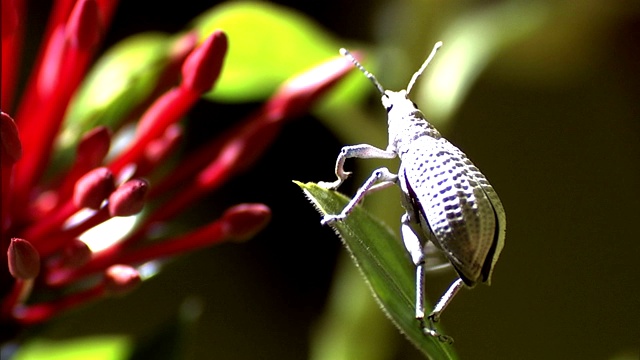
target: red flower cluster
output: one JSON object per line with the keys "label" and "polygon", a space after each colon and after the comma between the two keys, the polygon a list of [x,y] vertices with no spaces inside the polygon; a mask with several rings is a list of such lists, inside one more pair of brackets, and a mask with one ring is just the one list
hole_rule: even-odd
{"label": "red flower cluster", "polygon": [[[270,218],[270,209],[264,204],[242,204],[231,207],[217,220],[176,237],[150,242],[145,241],[156,225],[168,222],[204,195],[216,189],[233,176],[251,166],[274,140],[285,121],[300,115],[353,67],[341,58],[333,59],[287,82],[254,114],[236,124],[232,129],[181,161],[179,166],[150,184],[146,179],[172,155],[182,138],[181,120],[204,93],[211,89],[222,70],[228,41],[224,31],[215,31],[198,45],[196,33],[186,35],[172,61],[179,66],[166,67],[180,83],[165,90],[158,84],[159,94],[139,119],[134,137],[127,147],[110,160],[105,160],[111,144],[111,129],[99,126],[87,132],[78,143],[74,163],[56,179],[45,180],[43,175],[49,164],[54,145],[71,98],[81,83],[118,2],[111,0],[65,0],[55,1],[41,52],[13,117],[9,115],[15,92],[15,82],[24,30],[24,0],[2,0],[2,101],[1,126],[2,184],[1,215],[2,235],[0,239],[6,270],[0,269],[0,324],[3,339],[12,338],[21,327],[45,321],[61,311],[106,295],[126,292],[141,281],[136,265],[231,240],[246,240],[262,229]],[[80,235],[112,218],[137,215],[150,200],[154,202],[153,210],[146,214],[124,238],[103,250],[94,253],[79,239]],[[53,291],[61,286],[73,290],[43,302],[29,301],[31,293]],[[99,279],[81,287],[79,280],[89,276]]]}

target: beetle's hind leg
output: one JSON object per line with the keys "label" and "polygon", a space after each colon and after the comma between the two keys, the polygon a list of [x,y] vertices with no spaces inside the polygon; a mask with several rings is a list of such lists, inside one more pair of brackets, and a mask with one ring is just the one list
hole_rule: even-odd
{"label": "beetle's hind leg", "polygon": [[438,334],[435,328],[435,323],[438,322],[440,317],[442,313],[458,292],[463,286],[464,284],[462,279],[458,278],[458,279],[454,281],[436,304],[433,310],[428,316],[429,324],[429,328],[424,330],[428,333],[433,336],[437,336],[441,341],[446,342],[452,343],[453,339],[449,336]]}
{"label": "beetle's hind leg", "polygon": [[432,241],[427,241],[423,248],[424,258],[424,271],[427,273],[441,273],[447,271],[451,271],[453,268],[452,264],[449,261],[444,255],[441,250],[434,245]]}
{"label": "beetle's hind leg", "polygon": [[428,327],[425,321],[425,306],[424,302],[425,296],[425,284],[426,258],[435,255],[427,251],[426,245],[423,249],[422,243],[411,226],[411,216],[406,212],[401,219],[401,232],[404,244],[406,249],[409,253],[416,268],[415,305],[415,316],[419,323],[420,327],[424,333],[430,336],[438,338],[441,342],[453,343],[453,338],[439,333],[435,328],[435,324],[439,319],[441,313],[462,285],[461,280],[455,282],[443,296],[428,317]]}

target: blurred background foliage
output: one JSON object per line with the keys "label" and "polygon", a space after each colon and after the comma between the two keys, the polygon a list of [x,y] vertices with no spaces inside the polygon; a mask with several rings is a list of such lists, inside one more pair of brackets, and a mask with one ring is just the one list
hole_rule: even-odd
{"label": "blurred background foliage", "polygon": [[[232,22],[227,27],[231,47],[220,84],[237,96],[213,93],[193,110],[188,120],[193,145],[223,129],[240,114],[249,113],[286,77],[336,54],[339,46],[362,51],[364,65],[390,90],[402,89],[438,39],[445,44],[419,84],[413,98],[429,119],[476,163],[499,193],[509,218],[506,243],[491,285],[460,293],[441,320],[446,332],[456,339],[455,348],[461,359],[638,359],[640,344],[639,236],[635,226],[640,214],[633,195],[640,186],[640,68],[640,3],[633,1],[516,1],[444,1],[434,0],[362,1],[285,1],[263,2],[261,6],[278,5],[280,25]],[[386,120],[376,92],[359,72],[311,115],[289,124],[259,164],[206,201],[189,216],[196,219],[236,202],[264,202],[273,209],[273,221],[265,231],[246,244],[227,244],[180,258],[127,297],[107,300],[69,313],[33,333],[48,341],[67,342],[78,352],[83,346],[97,352],[92,336],[100,336],[98,344],[113,343],[96,358],[114,358],[133,353],[141,358],[230,359],[415,359],[423,357],[383,316],[332,231],[319,225],[320,218],[291,180],[309,181],[332,180],[335,159],[342,144],[365,143],[386,147]],[[142,0],[121,2],[104,49],[142,31],[183,32],[198,15],[218,5],[210,1],[161,2]],[[372,195],[364,205],[397,231],[401,210],[396,189]],[[48,10],[46,1],[35,1],[29,7],[31,38],[26,51],[35,50]],[[352,162],[356,175],[341,191],[353,191],[380,161]],[[427,290],[432,303],[453,279],[453,274],[427,277]],[[53,356],[50,346],[44,353]]]}

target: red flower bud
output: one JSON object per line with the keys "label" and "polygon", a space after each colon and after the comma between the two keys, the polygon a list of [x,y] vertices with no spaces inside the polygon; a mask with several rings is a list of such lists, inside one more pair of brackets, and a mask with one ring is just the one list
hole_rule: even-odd
{"label": "red flower bud", "polygon": [[99,167],[87,173],[79,179],[76,183],[73,197],[74,203],[78,208],[82,208],[87,207],[93,209],[99,209],[102,202],[115,190],[115,184],[112,172],[107,167]]}
{"label": "red flower bud", "polygon": [[67,30],[67,35],[72,45],[73,46],[82,49],[89,49],[95,46],[99,42],[101,33],[101,24],[98,6],[95,0],[84,0],[76,3],[69,18],[69,21],[66,28]]}
{"label": "red flower bud", "polygon": [[99,126],[85,133],[79,143],[77,149],[77,157],[76,162],[84,164],[90,168],[96,167],[100,165],[106,156],[109,150],[111,141],[111,132],[106,126]]}
{"label": "red flower bud", "polygon": [[344,78],[347,73],[354,69],[353,65],[340,56],[321,64],[292,78],[279,87],[276,93],[269,101],[266,105],[268,117],[272,119],[277,119],[288,118],[298,116],[308,110],[312,103],[334,86],[337,82]]}
{"label": "red flower bud", "polygon": [[248,204],[240,204],[230,208],[224,213],[221,220],[225,223],[225,230],[226,234],[231,240],[238,241],[244,241],[250,239],[263,229],[268,223],[271,217],[271,210],[265,204],[246,203]]}
{"label": "red flower bud", "polygon": [[188,56],[182,68],[183,79],[182,83],[182,87],[199,93],[203,93],[209,91],[219,76],[222,69],[223,61],[227,50],[228,44],[226,34],[220,30],[216,30],[198,47]]}
{"label": "red flower bud", "polygon": [[3,164],[12,164],[18,161],[22,155],[22,148],[17,127],[13,119],[7,114],[3,112],[0,112],[0,136],[2,157],[1,160]]}
{"label": "red flower bud", "polygon": [[40,271],[40,257],[38,252],[32,244],[24,239],[12,238],[7,252],[8,258],[8,264],[9,270],[12,276],[17,279],[26,280],[36,278]]}
{"label": "red flower bud", "polygon": [[69,244],[64,247],[62,255],[62,265],[66,267],[77,268],[84,265],[90,261],[92,256],[92,252],[85,242],[78,239],[73,239]]}
{"label": "red flower bud", "polygon": [[148,189],[148,182],[141,179],[132,179],[119,186],[109,197],[109,211],[112,216],[129,216],[134,215],[140,212],[144,205],[145,196]]}

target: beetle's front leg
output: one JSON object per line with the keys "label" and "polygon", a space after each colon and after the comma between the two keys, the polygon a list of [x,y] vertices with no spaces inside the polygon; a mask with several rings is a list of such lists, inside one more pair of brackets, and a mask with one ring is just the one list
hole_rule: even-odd
{"label": "beetle's front leg", "polygon": [[347,158],[362,158],[367,159],[371,158],[392,159],[396,157],[396,153],[388,149],[384,150],[367,144],[358,144],[360,145],[346,146],[342,148],[337,159],[335,169],[335,173],[337,177],[337,180],[333,182],[320,182],[317,184],[321,187],[332,190],[336,189],[347,179],[351,172],[344,172],[344,164]]}
{"label": "beetle's front leg", "polygon": [[322,218],[321,223],[322,225],[334,223],[336,221],[340,221],[346,218],[353,209],[364,197],[367,193],[373,190],[377,190],[395,184],[398,178],[396,174],[391,173],[388,169],[383,167],[375,170],[373,172],[367,181],[360,187],[355,195],[342,211],[339,215],[326,215]]}

